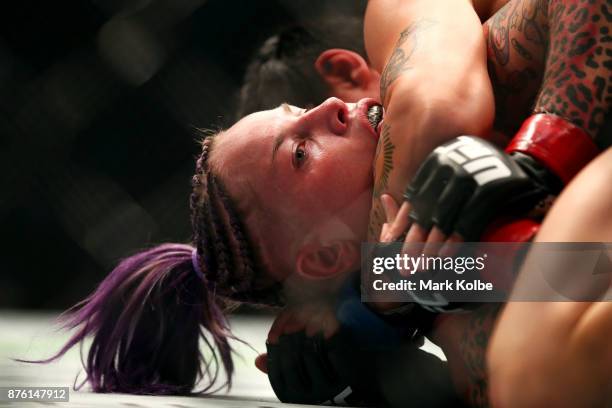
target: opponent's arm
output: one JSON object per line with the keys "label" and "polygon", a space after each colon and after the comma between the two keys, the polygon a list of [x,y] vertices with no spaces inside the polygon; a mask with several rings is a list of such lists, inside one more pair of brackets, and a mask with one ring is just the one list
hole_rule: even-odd
{"label": "opponent's arm", "polygon": [[[509,301],[496,326],[488,351],[487,361],[491,388],[490,395],[495,407],[588,406],[608,406],[612,401],[612,350],[609,339],[612,334],[612,302],[531,302]],[[536,242],[612,242],[612,149],[608,149],[589,164],[561,194],[545,220],[537,237]],[[511,299],[521,300],[521,293],[537,293],[540,283],[545,294],[552,288],[548,282],[535,278],[542,275],[536,256],[528,255],[519,276]],[[577,252],[559,251],[557,261],[549,260],[549,264],[570,265]],[[606,273],[595,271],[592,276],[598,276],[599,285],[605,283]],[[571,276],[575,271],[570,268],[555,272],[559,276]],[[610,299],[611,287],[606,294],[600,293],[602,299]],[[597,298],[591,288],[590,299]],[[601,292],[606,286],[596,286]]]}
{"label": "opponent's arm", "polygon": [[[554,196],[597,154],[612,143],[609,112],[610,98],[605,98],[610,86],[606,87],[609,70],[601,59],[609,40],[609,13],[603,0],[585,1],[579,6],[569,0],[549,1],[527,1],[517,0],[508,4],[487,23],[491,68],[497,87],[496,99],[506,111],[503,88],[511,83],[514,89],[532,89],[522,96],[515,94],[514,105],[533,93],[533,83],[515,82],[526,78],[521,72],[531,72],[534,80],[541,76],[536,71],[545,69],[543,80],[533,115],[525,120],[503,154],[477,140],[469,147],[458,144],[441,148],[439,156],[432,154],[408,190],[406,198],[412,203],[411,218],[416,221],[407,235],[418,240],[443,241],[451,232],[469,240],[477,240],[494,215],[527,213],[538,203],[545,204],[551,200],[538,201],[547,196]],[[520,181],[522,194],[508,187]],[[459,171],[448,176],[448,165]],[[493,164],[497,171],[497,178],[489,169]],[[479,154],[469,154],[479,145]],[[470,185],[474,194],[465,193]],[[426,236],[431,225],[437,226]],[[509,161],[510,166],[505,166],[501,161]],[[546,61],[542,59],[547,48]],[[504,78],[500,72],[510,76]]]}
{"label": "opponent's arm", "polygon": [[456,391],[467,404],[472,407],[490,407],[486,359],[486,354],[489,341],[501,304],[483,304],[470,313],[445,315],[440,315],[433,326],[430,339],[442,349],[446,357]]}
{"label": "opponent's arm", "polygon": [[469,0],[416,0],[410,1],[388,0],[372,0],[368,5],[365,21],[365,40],[369,58],[374,68],[381,72],[381,98],[385,107],[385,115],[379,148],[375,161],[375,183],[369,233],[371,240],[378,237],[384,217],[379,198],[382,193],[388,192],[399,202],[405,187],[425,157],[438,145],[460,134],[484,135],[491,128],[494,112],[491,86],[487,73],[485,43],[479,18]]}

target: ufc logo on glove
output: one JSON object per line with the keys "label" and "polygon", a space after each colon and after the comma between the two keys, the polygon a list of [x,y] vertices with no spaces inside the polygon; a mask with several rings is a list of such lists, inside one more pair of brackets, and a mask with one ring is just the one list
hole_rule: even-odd
{"label": "ufc logo on glove", "polygon": [[436,153],[447,156],[451,160],[462,167],[467,173],[471,174],[478,185],[481,186],[492,181],[507,177],[512,174],[511,170],[499,158],[495,156],[496,151],[483,144],[477,142],[472,138],[464,136],[460,136],[454,142],[449,145],[444,145],[435,149]]}
{"label": "ufc logo on glove", "polygon": [[410,218],[426,230],[436,226],[446,235],[456,233],[468,241],[477,241],[488,224],[495,218],[502,216],[514,216],[527,214],[540,201],[551,193],[549,177],[537,162],[527,155],[520,152],[507,153],[496,146],[481,138],[469,136],[460,136],[435,149],[426,159],[417,172],[404,194],[405,199],[411,203]]}

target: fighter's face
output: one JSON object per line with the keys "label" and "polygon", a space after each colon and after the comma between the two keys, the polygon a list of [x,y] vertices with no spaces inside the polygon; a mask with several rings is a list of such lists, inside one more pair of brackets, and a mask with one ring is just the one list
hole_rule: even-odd
{"label": "fighter's face", "polygon": [[[331,98],[309,111],[287,105],[268,111],[259,112],[246,117],[218,137],[211,158],[211,163],[233,197],[244,206],[261,210],[250,213],[258,215],[247,218],[247,227],[255,240],[278,240],[273,246],[279,249],[284,245],[301,242],[310,235],[315,234],[322,239],[334,239],[340,236],[357,241],[365,240],[372,193],[372,162],[378,139],[376,129],[367,121],[367,112],[377,101],[365,99],[355,104],[346,104],[337,98]],[[262,218],[268,218],[270,222],[263,222]]]}

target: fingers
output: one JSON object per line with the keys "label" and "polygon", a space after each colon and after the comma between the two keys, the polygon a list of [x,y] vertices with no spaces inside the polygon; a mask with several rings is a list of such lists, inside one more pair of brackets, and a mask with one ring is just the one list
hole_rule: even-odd
{"label": "fingers", "polygon": [[[449,238],[439,227],[434,227],[429,231],[423,227],[417,224],[413,224],[408,233],[404,242],[404,246],[402,250],[402,254],[415,255],[415,253],[421,253],[428,257],[437,256],[435,255],[442,256],[442,251],[445,247],[447,242],[449,242]],[[452,239],[457,239],[454,235]]]}
{"label": "fingers", "polygon": [[387,222],[383,227],[380,238],[380,242],[389,242],[393,241],[406,232],[411,222],[409,218],[409,215],[411,208],[409,201],[404,201],[398,210],[397,204],[393,198],[387,194],[382,194],[381,199]]}
{"label": "fingers", "polygon": [[451,243],[459,243],[464,242],[464,238],[460,235],[456,233],[452,233],[448,238],[446,242]]}
{"label": "fingers", "polygon": [[268,357],[267,353],[263,353],[263,354],[258,355],[255,360],[255,366],[261,371],[266,374],[268,374],[268,370],[267,363]]}
{"label": "fingers", "polygon": [[335,311],[328,307],[324,306],[311,311],[308,322],[306,326],[306,337],[312,337],[316,335],[322,334],[324,339],[328,339],[338,332],[340,326],[335,314]]}
{"label": "fingers", "polygon": [[458,248],[456,244],[464,242],[464,240],[458,233],[453,233],[448,237],[440,249],[439,254],[442,257],[451,257],[457,255]]}
{"label": "fingers", "polygon": [[293,311],[286,309],[280,313],[274,321],[270,330],[268,334],[268,340],[267,338],[268,343],[273,344],[277,344],[279,338],[284,332],[286,324],[289,320],[293,319]]}
{"label": "fingers", "polygon": [[311,337],[318,333],[323,332],[326,321],[326,316],[322,313],[314,313],[309,320],[306,325],[305,333],[307,337]]}
{"label": "fingers", "polygon": [[404,241],[405,244],[409,244],[422,243],[426,241],[428,234],[428,230],[418,224],[414,223],[410,228],[408,232]]}
{"label": "fingers", "polygon": [[274,321],[268,335],[268,344],[278,344],[279,339],[282,335],[295,333],[304,330],[307,336],[311,337],[319,333],[323,333],[324,337],[329,338],[339,330],[339,324],[332,309],[325,305],[307,305],[297,308],[286,309],[281,312]]}
{"label": "fingers", "polygon": [[397,204],[393,198],[388,194],[383,194],[380,198],[384,213],[385,213],[386,222],[382,226],[379,238],[379,242],[390,242],[390,237],[389,230],[397,216],[398,208]]}
{"label": "fingers", "polygon": [[391,195],[387,194],[382,194],[380,198],[385,214],[386,218],[386,222],[390,224],[393,223],[397,215],[399,208],[397,204]]}
{"label": "fingers", "polygon": [[335,313],[330,313],[325,316],[323,327],[323,335],[324,339],[329,339],[339,331],[340,327],[339,321],[336,317]]}
{"label": "fingers", "polygon": [[[416,256],[415,252],[420,253],[422,245],[414,245],[419,243],[421,244],[426,241],[428,234],[428,230],[419,225],[415,223],[410,226],[402,247],[401,254],[411,256]],[[399,272],[401,276],[408,277],[411,273],[415,273],[407,269],[401,269]]]}
{"label": "fingers", "polygon": [[438,227],[433,227],[426,239],[425,246],[423,252],[426,256],[433,256],[439,253],[439,251],[447,239],[447,235]]}
{"label": "fingers", "polygon": [[282,334],[290,334],[305,330],[310,320],[311,319],[306,317],[300,313],[296,313],[292,319],[288,320],[284,327]]}
{"label": "fingers", "polygon": [[426,240],[426,244],[431,244],[442,243],[446,241],[447,237],[447,236],[440,228],[436,227],[434,227],[429,233]]}

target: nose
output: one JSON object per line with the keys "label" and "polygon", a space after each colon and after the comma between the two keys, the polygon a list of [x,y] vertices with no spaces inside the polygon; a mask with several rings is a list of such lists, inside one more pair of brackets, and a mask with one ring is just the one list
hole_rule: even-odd
{"label": "nose", "polygon": [[348,128],[349,116],[349,111],[347,106],[344,102],[337,98],[331,97],[316,107],[305,113],[301,118],[306,128],[311,131],[316,129],[327,130],[338,136],[344,135]]}

